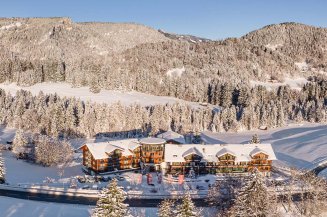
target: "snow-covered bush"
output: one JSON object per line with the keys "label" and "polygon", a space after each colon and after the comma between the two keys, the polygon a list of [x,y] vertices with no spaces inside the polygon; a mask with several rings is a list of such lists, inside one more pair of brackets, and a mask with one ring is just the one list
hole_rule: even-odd
{"label": "snow-covered bush", "polygon": [[61,141],[57,139],[53,139],[49,137],[44,135],[40,135],[35,141],[35,161],[45,166],[57,165],[60,164],[65,163],[71,160],[73,155],[73,151],[71,146],[69,142],[65,141]]}

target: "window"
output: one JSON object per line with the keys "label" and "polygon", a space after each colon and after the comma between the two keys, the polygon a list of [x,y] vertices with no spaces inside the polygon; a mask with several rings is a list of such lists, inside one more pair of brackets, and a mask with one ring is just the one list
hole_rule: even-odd
{"label": "window", "polygon": [[174,158],[178,157],[176,156],[178,155],[173,155]]}

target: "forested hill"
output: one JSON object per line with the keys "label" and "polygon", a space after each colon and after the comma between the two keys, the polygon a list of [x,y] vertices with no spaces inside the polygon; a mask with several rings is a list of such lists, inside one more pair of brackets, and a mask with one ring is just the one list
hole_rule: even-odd
{"label": "forested hill", "polygon": [[277,79],[283,82],[283,78],[304,77],[316,73],[324,74],[327,70],[327,29],[292,23],[287,23],[268,26],[239,38],[232,38],[221,41],[211,41],[189,36],[185,37],[166,33],[142,25],[122,23],[76,23],[68,18],[1,18],[0,23],[0,81],[16,82],[21,85],[29,85],[46,81],[65,81],[76,86],[90,86],[94,88],[133,90],[159,95],[175,96],[186,100],[199,101],[209,101],[208,89],[213,83],[222,82],[232,83],[233,87],[242,82],[247,84],[251,80],[267,81]]}
{"label": "forested hill", "polygon": [[[267,26],[239,38],[231,38],[220,41],[212,41],[191,36],[168,33],[137,24],[119,23],[76,23],[68,18],[1,18],[0,23],[0,83],[4,82],[8,83],[15,82],[22,86],[26,86],[49,81],[70,83],[73,87],[88,86],[95,94],[103,89],[128,91],[132,90],[162,96],[172,96],[189,101],[206,102],[220,106],[220,112],[211,111],[208,106],[201,109],[190,108],[185,105],[158,105],[141,108],[137,105],[133,105],[123,118],[129,119],[129,113],[135,114],[140,108],[146,115],[142,115],[142,120],[135,121],[134,129],[143,129],[144,132],[154,134],[161,130],[172,129],[179,132],[200,131],[204,130],[223,131],[251,130],[262,126],[275,127],[282,126],[290,120],[294,121],[327,122],[327,29],[293,23],[286,23]],[[38,96],[43,103],[35,105],[35,100],[30,93],[24,92],[14,97],[4,91],[0,91],[0,124],[32,130],[30,126],[23,126],[18,121],[30,116],[28,112],[44,111],[46,106],[51,110],[53,106],[50,101],[56,104],[60,114],[72,109],[71,119],[76,119],[72,128],[77,134],[90,135],[105,132],[130,130],[129,127],[111,126],[104,130],[91,129],[87,134],[75,112],[80,110],[82,115],[97,117],[107,117],[107,108],[114,113],[115,109],[108,107],[98,110],[99,105],[81,102],[75,103],[73,99],[57,99],[57,96]],[[64,125],[56,124],[57,119],[47,119],[48,113],[38,116],[39,122],[45,121],[47,127],[37,131],[66,133]],[[167,121],[163,129],[158,129],[163,121]],[[294,81],[302,81],[301,85]]]}

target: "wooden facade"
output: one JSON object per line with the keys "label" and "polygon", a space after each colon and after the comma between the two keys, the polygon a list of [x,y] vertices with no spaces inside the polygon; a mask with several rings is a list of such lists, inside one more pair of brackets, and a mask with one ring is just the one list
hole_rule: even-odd
{"label": "wooden facade", "polygon": [[131,155],[123,155],[123,151],[118,149],[117,149],[110,153],[108,153],[106,158],[100,159],[94,159],[94,158],[90,151],[89,151],[87,146],[84,146],[81,148],[83,152],[83,164],[86,168],[98,173],[119,170],[130,169],[135,168],[139,168],[140,166],[140,147],[136,148],[132,153]]}
{"label": "wooden facade", "polygon": [[142,147],[142,151],[141,149],[142,156],[141,158],[143,163],[148,164],[160,164],[163,162],[164,158],[164,145],[162,144],[143,144]]}
{"label": "wooden facade", "polygon": [[202,157],[195,154],[185,157],[185,162],[171,162],[166,171],[166,174],[176,174],[174,175],[183,174],[189,174],[191,169],[197,174],[206,174],[229,173],[243,173],[250,172],[253,168],[257,168],[261,172],[268,175],[271,171],[272,160],[268,160],[268,155],[262,153],[258,153],[252,157],[252,161],[236,162],[235,160],[235,156],[228,154],[223,155],[217,158],[217,162],[201,162]]}
{"label": "wooden facade", "polygon": [[271,171],[272,160],[277,160],[270,144],[253,145],[249,144],[232,144],[218,145],[220,144],[208,145],[185,144],[179,145],[167,144],[157,139],[146,138],[139,143],[130,146],[128,142],[120,146],[104,143],[100,151],[97,143],[93,144],[87,144],[81,147],[83,151],[83,165],[87,168],[98,173],[110,171],[131,169],[148,167],[150,171],[163,171],[164,174],[172,174],[174,175],[183,174],[187,175],[191,173],[200,174],[235,173],[246,173],[256,168],[265,174],[269,175]]}

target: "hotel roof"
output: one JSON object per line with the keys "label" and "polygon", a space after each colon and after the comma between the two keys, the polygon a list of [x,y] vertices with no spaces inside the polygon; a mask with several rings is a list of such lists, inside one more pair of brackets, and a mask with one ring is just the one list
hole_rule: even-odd
{"label": "hotel roof", "polygon": [[181,144],[186,144],[185,139],[183,135],[177,133],[170,130],[170,131],[165,132],[158,135],[157,134],[157,138],[161,138],[167,141],[171,141],[170,140],[177,142]]}
{"label": "hotel roof", "polygon": [[137,139],[126,139],[122,140],[116,140],[107,142],[91,143],[84,144],[84,145],[79,148],[86,146],[91,153],[94,159],[97,160],[103,159],[107,159],[109,154],[118,149],[118,150],[122,151],[122,155],[125,156],[132,155],[132,152],[129,150],[133,150],[136,148],[140,146]]}
{"label": "hotel roof", "polygon": [[150,137],[146,137],[148,138],[143,138],[138,141],[142,144],[163,144],[167,142],[164,140],[165,139]]}
{"label": "hotel roof", "polygon": [[203,157],[201,162],[217,162],[218,160],[217,156],[221,156],[228,153],[234,155],[236,162],[246,162],[251,161],[251,157],[255,154],[262,152],[268,155],[268,160],[275,160],[277,159],[273,150],[271,144],[209,144],[205,145],[199,144],[185,144],[181,145],[175,144],[171,144],[165,147],[165,162],[185,162],[185,154],[190,153],[194,153],[198,155]]}

